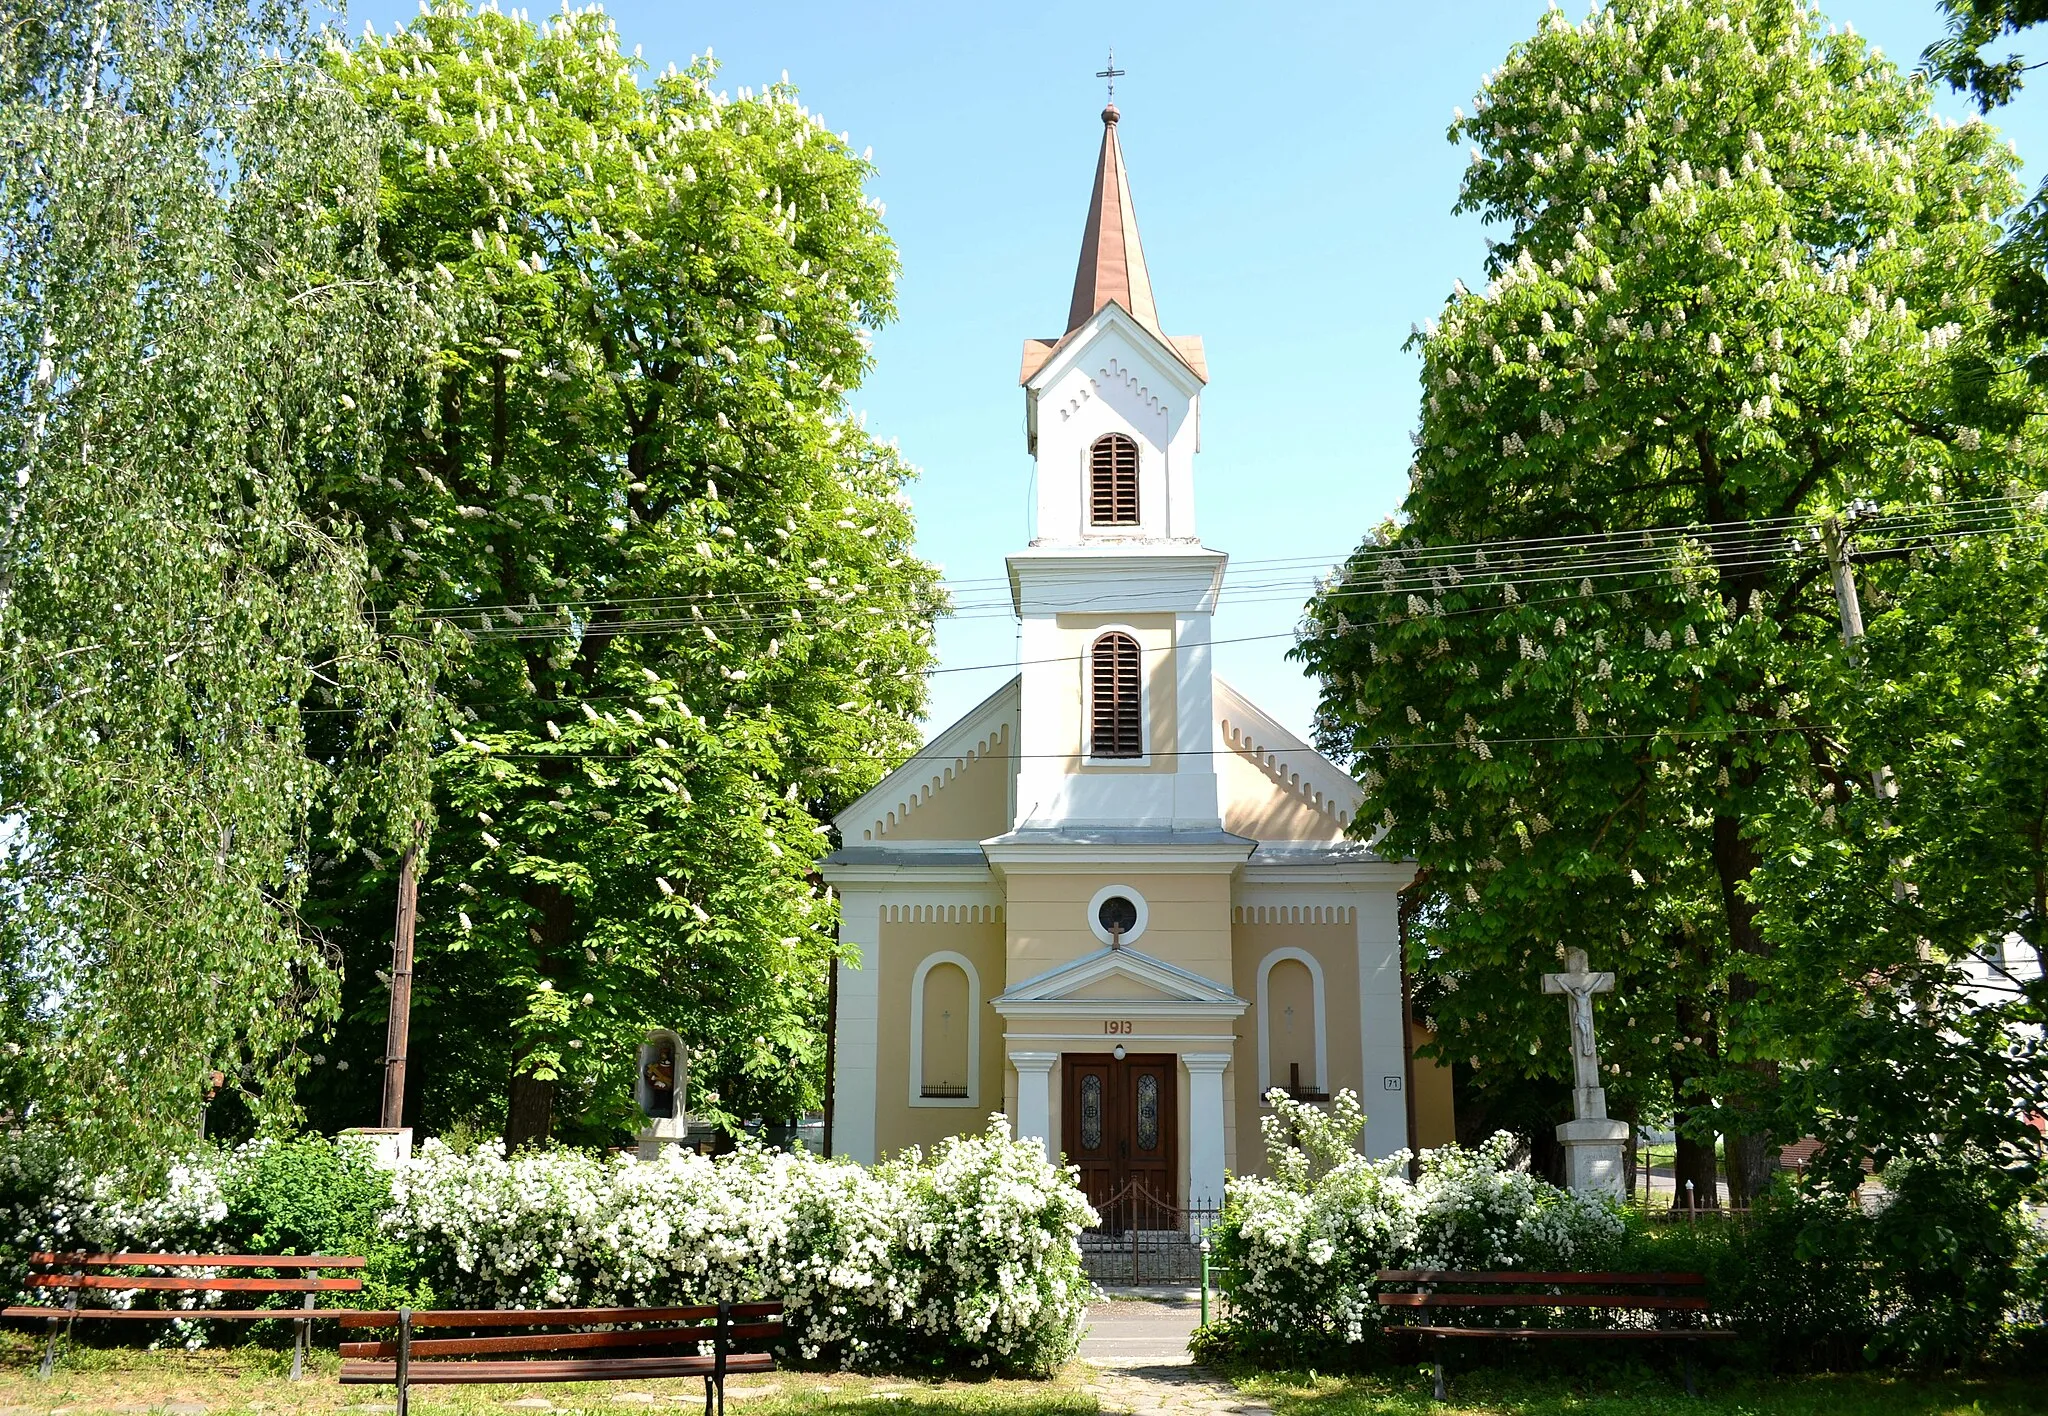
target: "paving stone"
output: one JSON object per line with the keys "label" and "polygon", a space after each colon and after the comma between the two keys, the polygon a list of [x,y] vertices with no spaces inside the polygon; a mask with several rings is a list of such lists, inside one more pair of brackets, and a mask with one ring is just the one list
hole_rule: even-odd
{"label": "paving stone", "polygon": [[768,1396],[780,1390],[780,1383],[775,1383],[758,1386],[741,1388],[729,1386],[725,1394],[728,1402]]}
{"label": "paving stone", "polygon": [[206,1416],[209,1408],[202,1404],[189,1402],[173,1402],[165,1404],[162,1410],[169,1416]]}
{"label": "paving stone", "polygon": [[616,1403],[647,1405],[655,1404],[658,1398],[651,1394],[642,1392],[627,1392],[613,1395],[611,1399]]}
{"label": "paving stone", "polygon": [[545,1411],[551,1411],[555,1409],[554,1403],[546,1398],[534,1397],[511,1400],[505,1403],[508,1407]]}

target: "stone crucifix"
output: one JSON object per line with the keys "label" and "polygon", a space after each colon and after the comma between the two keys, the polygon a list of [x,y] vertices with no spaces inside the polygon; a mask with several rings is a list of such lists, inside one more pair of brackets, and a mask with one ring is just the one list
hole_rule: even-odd
{"label": "stone crucifix", "polygon": [[1542,979],[1543,992],[1567,995],[1570,1018],[1575,1087],[1582,1090],[1602,1088],[1593,1019],[1592,995],[1613,991],[1616,977],[1611,971],[1592,972],[1584,950],[1573,948],[1566,951],[1565,972],[1543,974]]}
{"label": "stone crucifix", "polygon": [[1574,1119],[1556,1127],[1558,1139],[1565,1146],[1568,1184],[1573,1190],[1621,1196],[1623,1153],[1628,1131],[1627,1123],[1608,1119],[1593,1021],[1592,999],[1594,994],[1614,991],[1616,978],[1612,972],[1591,970],[1584,950],[1574,948],[1566,950],[1564,972],[1541,975],[1544,993],[1565,995],[1568,1001],[1574,1078]]}

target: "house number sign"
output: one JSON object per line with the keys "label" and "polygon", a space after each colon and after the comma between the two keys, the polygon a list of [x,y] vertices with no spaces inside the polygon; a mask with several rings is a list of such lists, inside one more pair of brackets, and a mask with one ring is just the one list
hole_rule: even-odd
{"label": "house number sign", "polygon": [[1133,1024],[1129,1019],[1121,1020],[1112,1019],[1104,1021],[1104,1033],[1111,1035],[1131,1035],[1133,1031]]}

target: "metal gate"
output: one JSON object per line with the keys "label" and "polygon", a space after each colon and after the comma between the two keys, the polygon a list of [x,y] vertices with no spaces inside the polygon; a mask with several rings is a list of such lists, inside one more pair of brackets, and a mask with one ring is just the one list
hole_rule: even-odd
{"label": "metal gate", "polygon": [[1204,1233],[1219,1217],[1219,1207],[1214,1203],[1184,1207],[1164,1203],[1141,1182],[1133,1182],[1106,1200],[1094,1202],[1100,1220],[1079,1237],[1088,1277],[1100,1285],[1194,1285],[1200,1283],[1202,1274],[1200,1242]]}

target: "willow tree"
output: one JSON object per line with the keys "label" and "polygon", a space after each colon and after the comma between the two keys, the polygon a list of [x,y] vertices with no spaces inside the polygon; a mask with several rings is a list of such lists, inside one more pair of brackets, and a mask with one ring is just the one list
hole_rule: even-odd
{"label": "willow tree", "polygon": [[[383,640],[366,616],[362,546],[341,517],[306,512],[304,489],[336,468],[375,462],[374,427],[397,369],[413,361],[433,321],[413,282],[390,275],[375,251],[378,136],[363,108],[317,67],[318,46],[293,7],[189,0],[53,0],[14,8],[0,31],[0,440],[0,952],[0,1083],[11,1118],[62,1126],[82,1154],[148,1156],[190,1144],[209,1096],[221,1091],[262,1115],[288,1116],[303,1031],[337,1003],[334,962],[299,920],[311,813],[345,835],[380,834],[379,806],[418,792],[421,639]],[[350,737],[310,756],[297,710],[313,684],[344,688],[363,708]]]}
{"label": "willow tree", "polygon": [[[1987,335],[1997,216],[2015,200],[2014,159],[1983,124],[1950,125],[1931,112],[1926,84],[1794,2],[1742,0],[1712,6],[1620,0],[1577,25],[1553,11],[1494,73],[1450,135],[1473,146],[1458,206],[1487,222],[1489,287],[1451,296],[1437,325],[1417,337],[1425,399],[1405,520],[1375,534],[1313,605],[1300,653],[1323,676],[1322,741],[1357,761],[1387,847],[1421,861],[1418,904],[1443,1052],[1485,1078],[1564,1075],[1561,1013],[1536,980],[1572,944],[1621,975],[1605,1032],[1611,1087],[1622,1107],[1673,1108],[1681,1124],[1680,1175],[1712,1197],[1714,1132],[1725,1133],[1735,1194],[1754,1195],[1770,1167],[1767,1139],[1803,1125],[1784,1083],[1816,1055],[1759,906],[1760,872],[1799,853],[1779,830],[1796,817],[1810,849],[1848,812],[1867,814],[1883,745],[1839,720],[1856,671],[1844,646],[1819,519],[1859,497],[1895,507],[2006,494],[2034,472],[2024,380],[2002,372]],[[1798,993],[1896,1011],[1861,939],[1796,953],[1844,986]],[[1871,949],[1891,950],[1914,935],[1896,920]],[[1900,563],[1858,568],[1875,593]],[[1505,539],[1533,543],[1492,556],[1470,544]],[[1693,531],[1659,538],[1612,534],[1662,526]]]}
{"label": "willow tree", "polygon": [[[461,627],[468,646],[440,687],[461,718],[437,764],[432,865],[422,893],[414,1082],[427,1120],[506,1118],[515,1143],[567,1126],[585,1137],[615,1134],[629,1104],[633,1048],[651,1025],[677,1028],[696,1053],[692,1110],[716,1118],[793,1117],[819,1099],[824,1000],[836,914],[812,867],[827,845],[820,817],[868,786],[915,741],[938,595],[934,571],[911,554],[905,464],[849,415],[845,398],[867,369],[869,332],[891,315],[895,257],[860,159],[786,88],[719,93],[709,59],[650,77],[596,8],[542,22],[442,3],[400,29],[334,55],[332,71],[392,126],[381,177],[388,258],[399,272],[450,280],[461,321],[379,473],[338,478],[321,490],[367,523],[379,601]],[[361,1062],[384,992],[368,981],[384,947],[395,860],[358,856],[333,862],[316,887],[358,962]],[[375,1081],[372,1066],[335,1080],[337,1105]]]}

